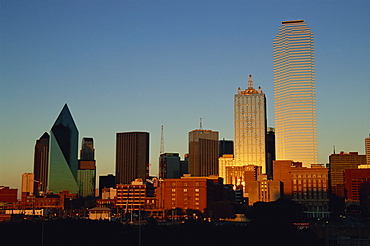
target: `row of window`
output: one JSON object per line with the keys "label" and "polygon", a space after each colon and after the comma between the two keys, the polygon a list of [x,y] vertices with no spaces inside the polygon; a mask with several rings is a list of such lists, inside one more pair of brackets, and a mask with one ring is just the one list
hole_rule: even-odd
{"label": "row of window", "polygon": [[[182,183],[184,187],[188,186],[188,182],[184,182]],[[176,187],[176,182],[172,182],[171,186],[172,184],[172,187]],[[200,186],[200,183],[199,182],[195,182],[195,186]]]}

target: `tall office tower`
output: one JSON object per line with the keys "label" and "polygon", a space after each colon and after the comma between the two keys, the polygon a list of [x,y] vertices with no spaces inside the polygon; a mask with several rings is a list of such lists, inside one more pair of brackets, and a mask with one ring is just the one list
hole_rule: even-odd
{"label": "tall office tower", "polygon": [[262,172],[266,174],[266,133],[267,129],[266,122],[266,98],[260,87],[257,90],[253,88],[253,83],[252,76],[249,74],[248,85],[248,89],[243,91],[238,88],[238,94],[234,94],[234,149],[235,153],[234,157],[236,166],[249,165],[253,165],[262,166]]}
{"label": "tall office tower", "polygon": [[189,132],[189,149],[188,170],[191,175],[198,177],[203,176],[218,175],[218,167],[219,147],[218,132],[209,130],[197,129]]}
{"label": "tall office tower", "polygon": [[116,133],[116,184],[129,184],[133,181],[138,178],[145,180],[149,177],[149,132],[125,132],[121,133]]}
{"label": "tall office tower", "polygon": [[34,191],[38,196],[40,192],[46,192],[47,190],[48,179],[49,157],[49,141],[50,137],[48,133],[46,131],[36,142],[35,146],[34,157],[34,170],[33,170],[35,182],[34,180]]}
{"label": "tall office tower", "polygon": [[70,193],[78,193],[77,175],[78,167],[78,130],[66,103],[53,126],[50,133],[50,159],[48,189],[56,193],[67,189]]}
{"label": "tall office tower", "polygon": [[368,167],[366,168],[370,168],[370,134],[369,137],[365,139],[365,150],[367,163]]}
{"label": "tall office tower", "polygon": [[22,193],[25,192],[26,192],[30,195],[33,195],[34,193],[34,174],[32,173],[24,173],[22,176]]}
{"label": "tall office tower", "polygon": [[159,178],[165,179],[168,178],[180,178],[181,176],[181,163],[180,158],[178,153],[162,153],[164,154],[160,154],[159,160],[160,166],[160,173]]}
{"label": "tall office tower", "polygon": [[279,31],[273,42],[274,62],[274,98],[275,120],[276,152],[276,160],[290,160],[302,162],[304,166],[317,163],[316,111],[315,81],[314,62],[314,36],[307,25],[303,20],[283,21]]}
{"label": "tall office tower", "polygon": [[361,165],[366,165],[366,155],[358,155],[358,152],[351,152],[347,153],[341,152],[338,154],[331,154],[329,157],[329,166],[330,182],[331,193],[343,198],[345,197],[344,190],[344,178],[343,173],[345,169],[357,169]]}
{"label": "tall office tower", "polygon": [[93,138],[83,138],[82,143],[82,148],[80,152],[80,156],[78,172],[78,176],[79,196],[85,197],[94,196],[95,192],[96,180],[96,162],[94,159],[94,151],[95,153],[93,142]]}

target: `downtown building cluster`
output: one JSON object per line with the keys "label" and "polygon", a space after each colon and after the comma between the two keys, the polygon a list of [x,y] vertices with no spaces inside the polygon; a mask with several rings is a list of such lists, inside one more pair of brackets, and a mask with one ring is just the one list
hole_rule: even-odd
{"label": "downtown building cluster", "polygon": [[203,212],[214,202],[227,200],[252,205],[257,202],[270,202],[281,198],[290,199],[304,205],[306,214],[310,217],[318,218],[329,217],[329,199],[333,196],[344,199],[349,203],[360,204],[370,209],[370,138],[366,138],[366,155],[360,155],[356,152],[331,154],[327,165],[317,163],[316,106],[314,62],[314,42],[313,33],[303,20],[283,21],[276,37],[273,41],[274,59],[274,94],[275,128],[267,127],[267,115],[266,96],[260,86],[255,90],[252,75],[248,76],[248,88],[244,90],[239,87],[234,97],[234,140],[219,140],[219,132],[200,127],[188,133],[188,152],[182,161],[178,153],[166,153],[162,147],[159,157],[159,177],[149,177],[149,142],[150,134],[146,132],[116,132],[116,160],[115,175],[99,176],[99,187],[96,192],[96,164],[94,156],[94,143],[92,138],[83,138],[79,159],[78,155],[78,129],[66,104],[49,132],[45,133],[35,142],[34,173],[24,174],[22,180],[22,198],[19,202],[14,196],[14,189],[4,188],[0,190],[0,201],[7,202],[6,208],[15,210],[44,208],[53,209],[65,209],[67,202],[80,197],[97,197],[97,207],[91,210],[94,219],[105,218],[114,210],[117,216],[143,210],[150,211],[151,215],[157,217],[166,217],[166,211],[188,210]]}

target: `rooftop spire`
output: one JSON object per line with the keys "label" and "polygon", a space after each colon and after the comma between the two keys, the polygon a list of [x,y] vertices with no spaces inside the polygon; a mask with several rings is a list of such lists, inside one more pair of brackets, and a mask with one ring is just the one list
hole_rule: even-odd
{"label": "rooftop spire", "polygon": [[253,89],[253,84],[252,75],[249,75],[248,82],[248,89]]}

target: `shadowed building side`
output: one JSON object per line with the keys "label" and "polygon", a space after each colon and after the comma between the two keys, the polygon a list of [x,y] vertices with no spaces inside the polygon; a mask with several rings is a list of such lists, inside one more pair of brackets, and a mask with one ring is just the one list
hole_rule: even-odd
{"label": "shadowed building side", "polygon": [[149,177],[149,132],[125,132],[121,133],[116,133],[116,184],[129,184],[133,181],[138,178],[145,180]]}
{"label": "shadowed building side", "polygon": [[35,146],[34,157],[34,170],[33,170],[35,182],[34,180],[34,193],[38,195],[39,192],[45,192],[47,191],[48,181],[49,159],[49,144],[50,136],[46,131],[36,142]]}

